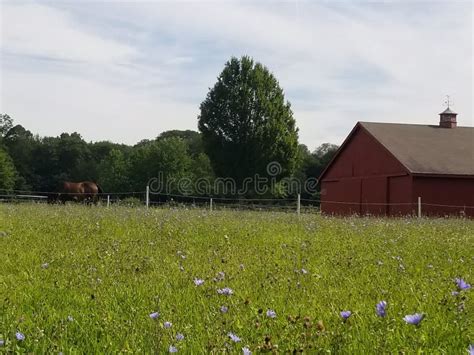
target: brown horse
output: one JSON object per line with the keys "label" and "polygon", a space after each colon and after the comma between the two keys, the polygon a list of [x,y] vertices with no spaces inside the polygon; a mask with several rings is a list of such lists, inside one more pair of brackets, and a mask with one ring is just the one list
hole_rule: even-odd
{"label": "brown horse", "polygon": [[99,185],[93,182],[88,181],[82,182],[70,182],[64,181],[59,187],[57,193],[51,196],[50,200],[54,200],[62,202],[71,201],[91,203],[97,204],[99,196],[97,195],[103,192]]}

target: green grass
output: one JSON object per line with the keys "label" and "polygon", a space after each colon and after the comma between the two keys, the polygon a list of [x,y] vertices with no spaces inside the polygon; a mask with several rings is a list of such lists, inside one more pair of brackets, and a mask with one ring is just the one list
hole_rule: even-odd
{"label": "green grass", "polygon": [[[450,295],[456,288],[453,279],[459,276],[474,284],[474,221],[458,219],[412,219],[326,218],[311,214],[303,215],[263,212],[215,212],[154,209],[29,205],[0,205],[0,232],[0,259],[0,337],[5,343],[0,352],[71,353],[165,353],[172,344],[182,353],[240,353],[245,345],[255,353],[271,348],[281,353],[302,350],[306,353],[427,353],[463,354],[474,340],[472,290],[463,291],[459,297]],[[427,315],[419,327],[405,324],[402,317],[417,312]],[[375,304],[382,300],[388,301],[388,316],[382,319],[375,314]],[[230,287],[235,293],[230,296],[218,295],[217,288]],[[350,309],[353,313],[347,322],[342,322],[339,312]],[[232,343],[226,335],[231,331],[243,340],[239,343]],[[268,309],[276,310],[277,317],[271,320],[265,314]],[[15,334],[18,330],[26,335],[25,341],[16,341]],[[225,281],[212,281],[220,271],[225,273]],[[205,284],[195,287],[193,278],[205,278]],[[161,314],[157,320],[150,319],[149,314],[156,311]],[[177,333],[185,334],[183,342],[174,340]],[[228,313],[222,314],[219,309],[223,304],[229,307]],[[165,321],[173,322],[170,329],[162,328]]]}

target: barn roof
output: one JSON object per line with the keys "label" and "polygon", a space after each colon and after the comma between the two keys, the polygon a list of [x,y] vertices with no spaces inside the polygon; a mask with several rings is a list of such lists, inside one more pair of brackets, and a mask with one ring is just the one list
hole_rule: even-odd
{"label": "barn roof", "polygon": [[453,175],[474,175],[474,127],[441,128],[437,126],[428,125],[358,122],[364,128],[413,174]]}

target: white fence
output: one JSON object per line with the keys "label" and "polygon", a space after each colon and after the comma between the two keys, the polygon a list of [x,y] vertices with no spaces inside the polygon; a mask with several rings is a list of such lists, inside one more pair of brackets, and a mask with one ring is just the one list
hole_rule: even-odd
{"label": "white fence", "polygon": [[[184,195],[152,192],[147,185],[144,191],[98,193],[100,201],[108,207],[115,204],[130,205],[141,205],[147,208],[154,207],[171,207],[204,208],[212,211],[226,209],[268,211],[281,211],[299,214],[303,212],[319,212],[320,199],[305,199],[299,194],[292,198],[256,198]],[[424,211],[434,207],[447,208],[451,209],[458,214],[471,215],[474,210],[474,206],[448,205],[422,202],[422,198],[418,197],[417,202],[395,203],[388,203],[332,201],[321,201],[326,204],[341,204],[349,206],[359,205],[368,206],[410,206],[417,217],[422,217]],[[17,190],[0,190],[0,202],[20,202],[25,201],[46,202],[50,194],[56,194],[56,192],[49,192]]]}

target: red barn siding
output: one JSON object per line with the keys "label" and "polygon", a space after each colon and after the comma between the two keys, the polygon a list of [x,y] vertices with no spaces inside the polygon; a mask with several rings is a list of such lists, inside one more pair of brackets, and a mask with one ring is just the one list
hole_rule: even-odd
{"label": "red barn siding", "polygon": [[[462,206],[474,206],[474,178],[435,177],[415,176],[413,180],[413,198],[415,203],[419,195],[422,199],[422,214],[430,216],[457,215],[464,213],[468,216],[474,217],[474,208],[465,208]],[[430,206],[425,204],[441,205],[458,206],[460,207],[434,206]]]}
{"label": "red barn siding", "polygon": [[392,175],[405,173],[406,169],[377,141],[363,128],[358,127],[352,138],[345,145],[343,149],[329,167],[325,174],[323,181],[337,178],[356,177],[362,177],[382,175]]}
{"label": "red barn siding", "polygon": [[[361,213],[360,204],[361,182],[361,178],[345,178],[345,179],[329,181],[324,181],[322,187],[322,198],[321,207],[323,212],[333,214],[342,214],[346,215],[359,214]],[[340,201],[345,203],[337,203]]]}
{"label": "red barn siding", "polygon": [[391,180],[393,176],[402,176],[407,177],[406,169],[377,141],[364,129],[356,126],[356,130],[351,136],[350,140],[345,143],[327,170],[321,183],[321,208],[324,213],[335,214],[373,214],[377,215],[405,213],[409,209],[405,206],[398,210],[394,207],[387,207],[388,200],[411,202],[411,197],[401,190],[401,186],[409,185],[409,180]]}
{"label": "red barn siding", "polygon": [[405,215],[414,214],[416,210],[416,205],[413,204],[412,189],[412,175],[406,175],[404,176],[392,176],[388,178],[388,185],[389,195],[388,199],[389,205],[388,204],[387,214],[391,216],[401,216]]}
{"label": "red barn siding", "polygon": [[387,194],[387,176],[379,176],[377,177],[370,177],[362,179],[361,204],[361,214],[366,215],[368,214],[373,215],[383,215],[387,213],[387,201],[388,203]]}

